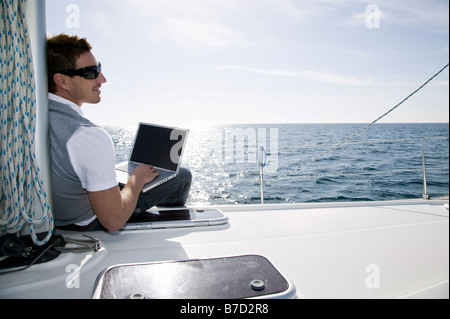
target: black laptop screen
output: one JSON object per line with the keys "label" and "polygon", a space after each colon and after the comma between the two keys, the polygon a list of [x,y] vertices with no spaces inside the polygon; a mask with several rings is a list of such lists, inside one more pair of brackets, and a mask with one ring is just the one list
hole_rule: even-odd
{"label": "black laptop screen", "polygon": [[141,124],[139,128],[135,139],[135,143],[130,160],[135,162],[149,164],[158,167],[170,170],[175,171],[181,158],[184,139],[186,139],[187,131],[185,130],[162,127]]}

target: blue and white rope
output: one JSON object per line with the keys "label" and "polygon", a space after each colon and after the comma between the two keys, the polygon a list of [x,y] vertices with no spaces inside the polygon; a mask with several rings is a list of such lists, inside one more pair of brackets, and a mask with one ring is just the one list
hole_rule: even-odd
{"label": "blue and white rope", "polygon": [[[0,76],[1,80],[0,93],[1,98],[0,111],[0,179],[1,183],[0,194],[0,236],[10,233],[19,233],[28,225],[31,237],[36,245],[45,245],[53,233],[54,226],[52,214],[39,172],[34,151],[35,144],[36,110],[36,102],[34,72],[29,34],[24,7],[24,0],[2,0],[0,10],[0,58]],[[43,240],[39,240],[36,233],[36,226],[46,223],[48,223],[47,235]],[[36,216],[36,196],[40,203],[43,213]]]}

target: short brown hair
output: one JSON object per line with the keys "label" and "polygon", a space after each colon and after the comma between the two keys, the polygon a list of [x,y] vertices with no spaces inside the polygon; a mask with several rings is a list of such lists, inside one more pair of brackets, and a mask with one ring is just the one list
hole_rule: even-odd
{"label": "short brown hair", "polygon": [[56,93],[56,85],[53,79],[53,75],[59,72],[69,69],[74,69],[76,61],[83,53],[90,52],[92,48],[85,38],[81,38],[77,36],[71,36],[64,34],[53,36],[47,39],[47,61],[48,83],[48,89],[50,93]]}

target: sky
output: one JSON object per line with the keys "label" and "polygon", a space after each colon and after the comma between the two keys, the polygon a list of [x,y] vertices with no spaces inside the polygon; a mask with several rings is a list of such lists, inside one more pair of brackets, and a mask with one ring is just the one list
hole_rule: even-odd
{"label": "sky", "polygon": [[[449,62],[449,1],[445,0],[148,0],[47,0],[47,33],[52,34],[77,34],[89,41],[108,81],[102,88],[102,102],[96,105],[85,105],[81,108],[87,117],[100,125],[136,125],[138,121],[186,127],[209,124],[271,123],[370,123],[409,95]],[[381,121],[386,123],[449,122],[449,73],[448,68],[431,83],[407,102]]]}

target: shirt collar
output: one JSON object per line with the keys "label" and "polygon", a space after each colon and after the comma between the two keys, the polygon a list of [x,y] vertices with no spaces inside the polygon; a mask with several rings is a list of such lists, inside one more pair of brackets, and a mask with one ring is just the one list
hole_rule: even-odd
{"label": "shirt collar", "polygon": [[48,98],[54,101],[64,104],[68,105],[79,114],[84,117],[84,115],[80,107],[71,101],[52,93],[48,93]]}

